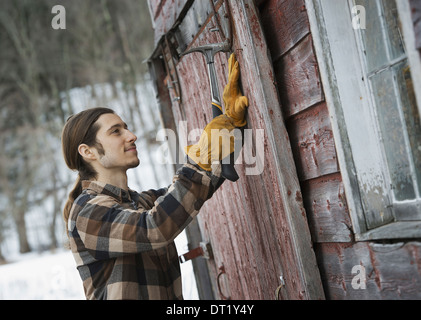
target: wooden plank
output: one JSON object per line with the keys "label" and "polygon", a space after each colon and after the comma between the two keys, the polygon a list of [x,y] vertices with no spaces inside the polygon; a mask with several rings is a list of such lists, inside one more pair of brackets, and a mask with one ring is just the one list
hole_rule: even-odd
{"label": "wooden plank", "polygon": [[[247,176],[247,188],[242,191],[247,192],[248,196],[244,198],[248,209],[247,213],[241,216],[243,224],[248,226],[252,233],[250,246],[246,249],[252,253],[256,260],[255,269],[257,276],[262,287],[260,297],[262,299],[273,299],[273,294],[276,288],[279,284],[279,276],[283,273],[278,263],[283,260],[278,244],[277,235],[271,222],[270,215],[264,213],[272,209],[267,201],[268,194],[259,186],[265,184],[264,177],[258,176]],[[253,195],[251,200],[249,195]]]}
{"label": "wooden plank", "polygon": [[[325,243],[317,244],[315,248],[324,284],[327,299],[343,300],[348,299],[387,299],[391,300],[400,299],[421,299],[421,293],[421,242],[415,242],[386,244],[362,242],[352,244],[340,243]],[[357,276],[362,276],[366,285],[365,289],[352,284],[352,280]],[[353,271],[354,266],[360,270],[359,272]],[[365,275],[360,271],[365,271]]]}
{"label": "wooden plank", "polygon": [[154,24],[154,41],[155,45],[158,43],[162,36],[168,32],[173,26],[180,14],[183,10],[185,6],[191,4],[191,0],[157,0],[155,1],[149,0],[151,8],[152,17]]}
{"label": "wooden plank", "polygon": [[[274,234],[270,217],[264,214],[267,207],[267,196],[261,188],[257,187],[262,185],[261,177],[253,176],[254,183],[237,184],[226,182],[221,189],[208,204],[206,216],[198,215],[205,220],[209,230],[209,235],[213,242],[216,255],[216,267],[224,264],[226,272],[226,279],[232,299],[272,299],[279,280],[277,274],[279,270],[276,265],[280,260],[280,254],[276,252],[278,247],[274,245]],[[246,191],[246,195],[254,195],[249,200],[245,196],[245,188],[250,190]],[[224,247],[228,245],[232,248],[232,252],[228,252],[229,248]],[[240,166],[239,174],[243,177],[243,173]],[[233,198],[233,194],[238,195]]]}
{"label": "wooden plank", "polygon": [[[220,193],[219,195],[226,209],[227,217],[230,222],[228,226],[232,237],[232,244],[235,249],[235,259],[238,273],[233,275],[241,282],[244,289],[244,299],[270,299],[274,297],[270,294],[273,289],[273,284],[268,286],[268,282],[266,280],[273,270],[273,262],[277,257],[276,255],[266,254],[267,261],[262,259],[262,253],[269,251],[265,246],[273,233],[262,233],[259,229],[259,223],[248,224],[248,220],[256,211],[251,210],[253,203],[245,201],[244,197],[237,197],[233,198],[231,191],[240,196],[243,186],[231,183],[228,189],[230,193]],[[259,250],[254,250],[255,247],[254,243],[258,244]],[[274,281],[277,276],[273,276],[269,279]],[[264,268],[264,273],[260,270]]]}
{"label": "wooden plank", "polygon": [[307,35],[302,41],[279,60],[274,65],[284,115],[286,119],[291,116],[311,106],[324,100],[324,96],[319,75],[318,66],[313,49],[311,35]]}
{"label": "wooden plank", "polygon": [[294,1],[280,0],[268,0],[259,6],[262,24],[271,54],[272,60],[275,62],[284,54],[291,49],[303,38],[309,33],[309,26],[305,6],[303,0]]}
{"label": "wooden plank", "polygon": [[233,299],[263,299],[262,289],[264,289],[259,280],[259,274],[257,266],[257,260],[250,249],[255,236],[255,232],[249,230],[247,225],[240,221],[242,216],[250,211],[242,197],[232,197],[233,187],[242,188],[236,184],[226,182],[214,196],[211,200],[206,203],[199,216],[199,220],[205,235],[205,239],[209,239],[211,241],[215,258],[213,265],[215,280],[219,272],[219,267],[223,265],[227,273],[219,279],[222,285],[221,292],[224,296],[228,296]]}
{"label": "wooden plank", "polygon": [[159,14],[160,11],[164,2],[164,0],[148,0],[149,9],[152,21],[154,21]]}
{"label": "wooden plank", "polygon": [[414,26],[415,38],[415,45],[416,47],[420,52],[421,55],[421,2],[416,0],[409,0],[410,4],[412,17],[412,21]]}
{"label": "wooden plank", "polygon": [[[252,0],[242,1],[237,0],[230,2],[235,24],[236,37],[234,43],[235,47],[242,50],[238,52],[241,59],[243,89],[250,100],[249,119],[261,118],[264,126],[255,126],[252,120],[248,128],[264,128],[266,136],[265,141],[265,169],[263,174],[268,174],[266,182],[268,195],[272,210],[268,212],[274,232],[279,240],[282,259],[279,267],[284,273],[289,272],[290,276],[286,282],[286,288],[290,299],[320,299],[324,296],[314,258],[310,236],[301,197],[296,197],[297,192],[301,194],[292,154],[290,150],[288,135],[280,111],[278,97],[273,81],[273,70],[268,56],[267,47],[262,30],[257,10]],[[290,268],[292,264],[296,268]]]}
{"label": "wooden plank", "polygon": [[336,153],[335,144],[329,114],[325,103],[321,103],[311,108],[306,109],[302,112],[288,119],[287,124],[288,131],[290,136],[291,144],[295,160],[300,181],[311,179],[340,171],[339,170]]}
{"label": "wooden plank", "polygon": [[356,240],[361,241],[373,240],[380,239],[400,239],[404,237],[407,238],[421,238],[421,221],[396,221],[377,228],[373,229],[361,234],[356,234]]}
{"label": "wooden plank", "polygon": [[349,242],[353,240],[352,224],[350,220],[342,179],[340,173],[335,173],[330,175],[324,176],[314,179],[308,180],[302,183],[303,197],[313,241],[314,242]]}
{"label": "wooden plank", "polygon": [[[228,228],[228,222],[226,218],[226,214],[220,207],[220,203],[213,201],[208,201],[203,207],[198,218],[204,241],[210,242],[213,248],[214,258],[209,265],[213,275],[216,296],[221,300],[221,293],[227,297],[232,297],[232,293],[238,299],[244,298],[242,294],[244,290],[241,286],[241,282],[237,281],[229,281],[235,278],[236,269],[235,253],[232,245],[231,238]],[[218,267],[224,266],[229,273],[220,279],[221,288],[221,292],[218,292],[217,277],[219,273]]]}

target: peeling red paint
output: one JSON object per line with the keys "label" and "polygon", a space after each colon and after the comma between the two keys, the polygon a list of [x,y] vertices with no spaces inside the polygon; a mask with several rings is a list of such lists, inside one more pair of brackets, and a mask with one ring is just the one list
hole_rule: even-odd
{"label": "peeling red paint", "polygon": [[[287,132],[274,124],[272,128],[275,141],[269,141],[266,131],[264,140],[265,172],[259,176],[245,176],[245,166],[238,166],[242,184],[225,183],[212,200],[212,209],[207,203],[200,217],[204,237],[212,240],[216,254],[214,263],[209,264],[215,274],[223,261],[226,272],[226,281],[233,298],[242,299],[271,299],[279,279],[279,270],[283,269],[286,282],[286,293],[283,297],[303,299],[306,294],[295,271],[288,267],[296,258],[291,247],[291,232],[286,225],[286,216],[282,205],[287,201],[294,201],[300,204],[295,217],[305,217],[308,221],[328,299],[386,298],[421,297],[421,246],[419,242],[403,243],[402,248],[392,243],[393,253],[387,252],[388,246],[371,242],[355,242],[344,186],[338,162],[330,115],[326,104],[304,1],[258,0],[261,20],[255,13],[256,7],[243,2],[251,20],[245,18],[241,3],[233,7],[233,48],[241,67],[241,78],[244,94],[249,97],[248,128],[267,128],[264,112],[280,123],[286,123]],[[188,120],[188,129],[202,128],[211,118],[207,72],[203,58],[198,54],[182,58],[177,66],[184,102],[180,106],[173,104],[173,113],[177,121]],[[290,186],[284,195],[277,181],[276,163],[272,150],[278,139],[290,142],[301,190]],[[259,77],[269,79],[272,84],[278,88],[281,104],[262,104],[261,89],[252,76],[249,67],[255,59],[249,52],[254,45],[271,55],[273,65],[260,70]],[[150,0],[157,28],[155,33],[158,38],[171,27],[184,1]],[[367,289],[358,291],[352,289],[351,282],[353,275],[351,271],[354,265],[364,266],[367,271]],[[208,32],[204,23],[199,34],[192,36],[192,46],[220,41],[220,34]],[[227,54],[218,54],[215,61],[221,92],[227,79]],[[248,32],[252,33],[254,41],[241,41]],[[265,39],[261,31],[262,25],[265,32]]]}
{"label": "peeling red paint", "polygon": [[301,202],[300,203],[303,201],[301,192],[299,191],[297,191],[296,194],[296,198],[295,198],[297,202]]}

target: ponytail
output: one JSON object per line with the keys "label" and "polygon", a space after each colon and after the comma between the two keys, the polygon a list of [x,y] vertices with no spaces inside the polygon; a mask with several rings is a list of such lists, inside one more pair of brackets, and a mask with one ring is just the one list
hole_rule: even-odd
{"label": "ponytail", "polygon": [[65,227],[67,235],[69,236],[68,232],[68,222],[72,206],[77,197],[82,193],[82,184],[80,176],[78,176],[78,177],[75,184],[73,189],[72,190],[69,194],[68,199],[64,207],[63,214],[63,218],[65,223]]}

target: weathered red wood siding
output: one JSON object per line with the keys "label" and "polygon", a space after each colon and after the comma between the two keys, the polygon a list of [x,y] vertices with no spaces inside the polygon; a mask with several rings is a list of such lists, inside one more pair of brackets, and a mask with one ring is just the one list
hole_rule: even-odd
{"label": "weathered red wood siding", "polygon": [[[405,299],[413,300],[420,299],[421,275],[421,242],[402,242],[386,244],[371,242],[345,243],[325,243],[316,245],[316,250],[329,299],[367,299],[371,300],[378,299],[386,300]],[[351,271],[355,265],[364,266],[366,278],[366,289],[353,289],[351,280],[358,274]]]}
{"label": "weathered red wood siding", "polygon": [[[292,177],[280,185],[277,157],[274,153],[281,149],[275,145],[289,145],[289,140],[283,120],[274,82],[273,69],[268,60],[267,67],[257,70],[253,68],[256,57],[250,54],[257,45],[267,58],[267,47],[261,31],[260,21],[254,7],[231,0],[234,39],[233,48],[242,69],[241,79],[245,95],[249,97],[250,107],[247,129],[264,129],[264,171],[257,175],[246,175],[246,168],[256,165],[236,165],[240,178],[238,183],[225,182],[218,192],[203,207],[198,219],[201,228],[203,240],[212,242],[214,258],[210,263],[211,272],[214,276],[214,284],[218,298],[229,297],[236,299],[274,299],[277,287],[285,280],[285,289],[280,291],[279,298],[290,299],[305,299],[317,286],[322,294],[316,296],[322,299],[323,293],[315,258],[313,263],[308,263],[307,257],[297,256],[297,240],[292,239],[298,234],[291,229],[291,220],[284,208],[287,201],[294,206],[297,216],[292,223],[301,220],[307,231],[299,229],[298,242],[305,242],[314,258],[301,193],[290,147],[282,148],[282,155],[291,165],[284,168],[283,174]],[[174,100],[177,94],[172,87],[169,91],[175,123],[187,121],[187,132],[196,129],[202,129],[211,120],[210,89],[205,61],[201,53],[193,53],[177,61],[176,68],[168,73],[176,73],[180,83],[181,100]],[[167,29],[159,24],[172,25],[161,20],[175,18],[160,16],[166,12],[176,12],[165,8],[172,3],[168,1],[151,1],[156,27],[156,39],[160,39]],[[208,32],[213,22],[203,21],[203,27],[199,35],[192,38],[191,47],[222,41],[219,32]],[[228,54],[220,53],[214,59],[221,92],[227,82],[228,68],[227,62]],[[318,275],[305,288],[300,268],[291,268],[299,260]],[[265,91],[273,90],[274,99],[269,102],[262,101],[262,81],[268,81],[273,88],[264,87]],[[218,292],[216,280],[223,267],[225,273],[218,278],[222,286]],[[270,136],[266,135],[268,126],[273,128]],[[165,49],[165,59],[172,60]],[[256,152],[256,141],[253,141],[253,152]],[[251,27],[253,42],[250,37],[248,27]],[[287,198],[283,195],[288,187]]]}
{"label": "weathered red wood siding", "polygon": [[[335,143],[332,131],[331,120],[324,97],[312,40],[305,4],[303,0],[261,0],[259,6],[265,31],[273,62],[282,106],[301,185],[304,203],[320,269],[327,299],[420,299],[421,276],[420,242],[397,242],[386,245],[372,242],[354,242],[351,220],[349,216],[340,170],[336,157]],[[357,274],[351,271],[356,264],[366,267],[367,289],[354,289],[351,284],[352,280]],[[415,7],[420,3],[412,0],[415,28],[419,28],[415,18],[419,12]]]}
{"label": "weathered red wood siding", "polygon": [[192,0],[160,0],[156,1],[149,1],[150,9],[150,13],[154,28],[155,42],[156,43],[162,35],[169,31],[180,14],[186,3]]}
{"label": "weathered red wood siding", "polygon": [[[261,3],[260,8],[264,29],[270,41],[268,41],[276,75],[277,82],[284,115],[290,137],[298,174],[303,190],[303,197],[312,233],[313,241],[318,242],[329,241],[333,235],[336,241],[351,241],[350,220],[347,211],[342,182],[336,157],[335,145],[329,115],[324,98],[317,62],[313,49],[312,40],[304,1],[300,0],[289,1],[273,0],[268,0]],[[342,222],[339,229],[337,225],[338,220]]]}
{"label": "weathered red wood siding", "polygon": [[[304,0],[255,0],[261,16],[251,15],[252,19],[247,19],[239,9],[241,0],[230,0],[234,13],[234,48],[242,69],[242,82],[245,93],[250,98],[250,110],[248,114],[248,128],[268,128],[267,114],[271,115],[271,133],[276,141],[267,141],[269,132],[265,131],[265,169],[261,175],[251,176],[245,174],[246,165],[236,166],[241,180],[237,183],[226,182],[221,189],[204,207],[199,216],[203,240],[212,242],[215,257],[210,266],[215,288],[218,297],[216,278],[224,266],[225,273],[220,277],[221,289],[218,298],[229,297],[236,299],[273,299],[275,290],[280,284],[280,275],[286,280],[286,290],[281,290],[281,299],[303,299],[304,292],[297,269],[290,263],[296,259],[284,204],[289,201],[297,203],[300,210],[299,215],[307,218],[326,297],[330,299],[378,299],[421,298],[420,242],[391,242],[387,244],[371,242],[355,242],[336,151],[331,122],[322,87]],[[187,120],[188,131],[203,128],[211,119],[209,104],[209,85],[205,62],[198,52],[180,59],[171,74],[177,73],[183,101],[170,103],[175,122]],[[260,50],[270,55],[274,67],[261,70],[260,79],[273,81],[278,89],[279,102],[269,105],[262,105],[261,96],[249,65],[251,57],[245,54],[252,45],[267,46]],[[170,29],[188,0],[150,0],[152,16],[155,24],[155,37],[157,41]],[[285,152],[292,152],[296,166],[287,173],[298,177],[301,188],[289,188],[285,196],[277,178],[276,154],[269,147],[270,143],[277,145],[278,141],[289,142],[290,146]],[[366,272],[367,288],[357,290],[352,287],[353,266],[364,265]],[[227,54],[217,54],[216,64],[221,93],[227,80]],[[255,43],[239,42],[247,31],[245,26],[257,31],[262,24],[266,38]],[[221,41],[219,34],[204,31],[192,41],[191,46]],[[170,100],[176,98],[178,93],[170,89]],[[203,30],[209,29],[208,21],[204,21]]]}
{"label": "weathered red wood siding", "polygon": [[[283,219],[282,198],[279,186],[274,178],[276,175],[272,155],[269,148],[265,148],[265,168],[261,175],[245,175],[245,166],[236,166],[241,179],[238,183],[226,182],[212,200],[206,204],[201,213],[199,219],[204,238],[211,241],[215,255],[214,274],[219,274],[219,268],[224,265],[226,286],[219,294],[236,299],[273,299],[275,290],[280,284],[280,275],[289,280],[290,292],[281,294],[283,298],[299,299],[304,289],[299,287],[294,270],[288,267],[288,261],[294,260],[287,231],[282,224]],[[183,98],[188,100],[184,105],[189,130],[196,128],[203,128],[211,118],[209,106],[209,86],[204,59],[198,54],[192,54],[181,60],[177,67],[181,83]],[[245,93],[249,98],[251,109],[248,118],[248,128],[266,128],[265,120],[258,107],[261,103],[253,92],[254,84],[250,82],[247,72],[242,72],[242,80]],[[222,92],[227,79],[227,55],[221,54],[215,59]],[[215,33],[204,32],[191,44],[194,46],[221,41]],[[242,66],[247,66],[247,62],[243,60],[242,51],[237,50],[237,58]],[[241,48],[243,44],[234,43],[234,47]],[[233,14],[237,14],[233,5]],[[236,21],[245,21],[237,17]]]}

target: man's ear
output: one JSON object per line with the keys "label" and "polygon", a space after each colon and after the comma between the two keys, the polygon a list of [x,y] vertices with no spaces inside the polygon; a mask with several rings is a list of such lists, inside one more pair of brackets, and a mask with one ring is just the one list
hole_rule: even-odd
{"label": "man's ear", "polygon": [[80,144],[78,148],[78,151],[81,156],[86,160],[96,160],[96,158],[95,154],[92,149],[88,145],[84,144]]}

